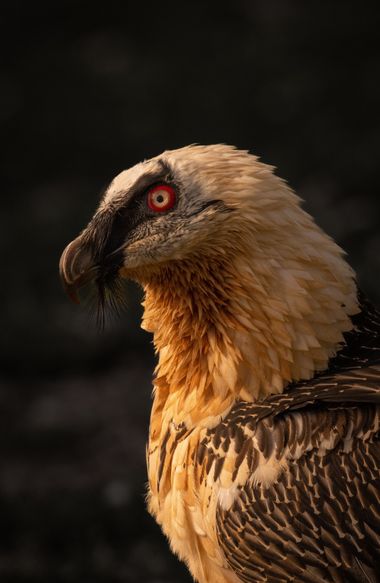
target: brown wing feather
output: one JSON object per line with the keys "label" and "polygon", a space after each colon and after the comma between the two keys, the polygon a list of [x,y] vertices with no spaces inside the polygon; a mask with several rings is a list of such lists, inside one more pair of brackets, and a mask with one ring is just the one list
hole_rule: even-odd
{"label": "brown wing feather", "polygon": [[[319,378],[293,388],[289,393],[273,397],[260,404],[238,403],[223,422],[209,433],[203,444],[203,465],[205,474],[218,466],[218,473],[223,479],[223,463],[232,447],[236,451],[234,480],[241,465],[245,459],[251,475],[243,484],[238,484],[238,493],[229,509],[219,505],[216,516],[218,539],[229,565],[243,582],[252,583],[257,581],[280,582],[380,582],[380,509],[380,443],[378,434],[380,419],[380,367],[372,367]],[[262,456],[266,459],[286,459],[286,466],[269,485],[251,478]]]}
{"label": "brown wing feather", "polygon": [[353,440],[353,450],[347,453],[335,451],[321,457],[315,452],[308,453],[289,467],[271,487],[249,484],[243,487],[238,497],[229,510],[218,509],[217,516],[218,538],[230,565],[243,582],[265,581],[272,583],[283,581],[305,582],[366,581],[357,570],[358,560],[365,570],[373,575],[370,581],[380,581],[375,575],[376,566],[380,564],[380,546],[379,497],[380,487],[379,468],[363,469],[359,476],[355,472],[355,466],[366,459],[366,448],[370,450],[370,456],[380,458],[380,443],[363,444],[361,440]]}

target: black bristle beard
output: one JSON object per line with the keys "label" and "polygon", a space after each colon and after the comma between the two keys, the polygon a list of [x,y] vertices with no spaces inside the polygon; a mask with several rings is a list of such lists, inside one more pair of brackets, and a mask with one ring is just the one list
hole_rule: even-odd
{"label": "black bristle beard", "polygon": [[103,331],[107,322],[111,319],[119,317],[126,307],[127,303],[126,296],[126,280],[116,275],[111,277],[108,273],[106,277],[99,275],[96,279],[92,288],[89,300],[89,305],[90,315],[95,319],[98,330]]}

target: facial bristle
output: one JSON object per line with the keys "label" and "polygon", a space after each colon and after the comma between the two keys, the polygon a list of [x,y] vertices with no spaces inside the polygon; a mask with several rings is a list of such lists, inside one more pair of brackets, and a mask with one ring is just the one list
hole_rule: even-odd
{"label": "facial bristle", "polygon": [[90,315],[95,319],[97,328],[101,331],[103,331],[108,321],[119,316],[126,307],[127,303],[126,296],[126,282],[118,277],[109,281],[99,278],[96,282],[91,291],[88,298],[88,303]]}

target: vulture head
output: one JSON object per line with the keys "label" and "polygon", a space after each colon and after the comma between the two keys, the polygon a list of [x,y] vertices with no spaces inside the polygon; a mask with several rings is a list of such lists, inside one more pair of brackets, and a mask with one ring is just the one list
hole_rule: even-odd
{"label": "vulture head", "polygon": [[351,316],[357,312],[357,295],[353,272],[344,259],[343,252],[301,207],[299,197],[273,172],[273,168],[262,163],[253,155],[226,145],[193,146],[166,152],[120,173],[107,188],[98,208],[87,227],[63,252],[59,266],[65,289],[74,300],[78,300],[78,289],[91,281],[95,283],[101,307],[117,298],[119,281],[126,278],[137,280],[145,290],[144,327],[154,332],[156,349],[160,354],[158,379],[177,390],[182,388],[196,400],[207,391],[222,400],[228,392],[250,400],[281,391],[290,381],[309,378],[317,371],[325,369],[329,360],[344,343],[343,333],[352,328]]}

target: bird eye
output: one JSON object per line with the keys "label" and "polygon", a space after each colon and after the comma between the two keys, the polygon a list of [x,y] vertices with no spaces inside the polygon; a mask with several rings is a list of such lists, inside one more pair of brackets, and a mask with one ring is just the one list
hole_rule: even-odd
{"label": "bird eye", "polygon": [[148,192],[147,197],[147,201],[148,207],[152,210],[156,212],[162,212],[170,209],[174,206],[176,199],[176,194],[174,188],[168,185],[162,184],[152,187]]}

